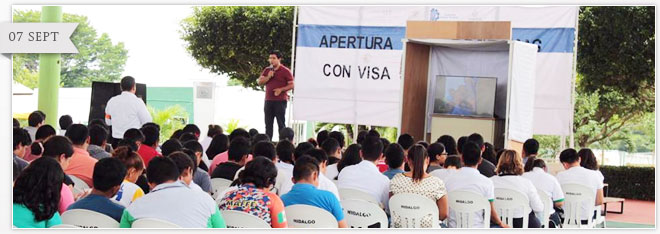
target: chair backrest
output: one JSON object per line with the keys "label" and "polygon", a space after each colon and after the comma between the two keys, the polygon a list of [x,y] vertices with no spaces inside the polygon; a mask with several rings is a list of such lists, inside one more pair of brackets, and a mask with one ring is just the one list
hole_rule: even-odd
{"label": "chair backrest", "polygon": [[544,208],[542,212],[536,214],[544,228],[549,228],[549,216],[551,212],[554,208],[554,204],[552,200],[545,192],[541,190],[537,190],[538,195],[544,206]]}
{"label": "chair backrest", "polygon": [[587,219],[588,223],[584,226],[581,222],[583,207],[586,203],[587,206],[585,210],[593,211],[595,206],[595,195],[592,189],[586,186],[579,184],[562,184],[561,186],[565,196],[564,205],[563,204],[564,214],[565,218],[563,223],[563,227],[592,227],[593,225],[591,214],[586,214],[591,218]]}
{"label": "chair backrest", "polygon": [[382,207],[382,204],[372,195],[366,192],[360,191],[362,190],[343,188],[338,189],[338,190],[340,197],[341,200],[352,199],[362,200],[370,202],[378,205]]}
{"label": "chair backrest", "polygon": [[81,228],[79,227],[74,225],[68,224],[58,224],[60,225],[56,225],[49,228]]}
{"label": "chair backrest", "polygon": [[119,223],[114,219],[104,214],[99,213],[94,211],[82,209],[73,209],[65,212],[61,215],[61,219],[63,224],[75,225],[75,226],[83,228],[119,228]]}
{"label": "chair backrest", "polygon": [[221,214],[228,228],[271,228],[270,224],[269,224],[264,220],[258,217],[242,211],[230,210],[220,210]]}
{"label": "chair backrest", "polygon": [[135,220],[132,224],[131,228],[181,228],[179,225],[166,221],[158,219],[152,218],[143,218],[141,219]]}
{"label": "chair backrest", "polygon": [[522,224],[522,228],[528,228],[529,214],[531,210],[528,197],[524,194],[518,191],[512,189],[496,188],[494,191],[495,198],[494,203],[494,207],[502,222],[513,228],[514,210],[517,209],[522,209],[522,216],[523,220]]}
{"label": "chair backrest", "polygon": [[483,228],[490,228],[490,217],[491,209],[490,202],[486,198],[479,194],[467,191],[453,191],[448,193],[449,206],[450,212],[454,212],[455,216],[456,228],[471,228],[473,224],[472,221],[471,216],[475,215],[475,212],[483,211]]}
{"label": "chair backrest", "polygon": [[341,203],[346,222],[347,220],[347,225],[351,228],[388,228],[388,219],[386,213],[377,205],[371,202],[366,201],[357,199],[343,199]]}
{"label": "chair backrest", "polygon": [[390,214],[392,219],[400,219],[400,225],[404,228],[420,228],[423,219],[431,219],[432,228],[439,228],[439,212],[435,201],[433,201],[427,197],[416,194],[408,193],[400,193],[392,196],[389,201]]}
{"label": "chair backrest", "polygon": [[90,188],[84,181],[77,177],[72,175],[68,175],[74,183],[74,188],[72,192],[75,196],[76,195],[83,192],[87,189],[91,189]]}
{"label": "chair backrest", "polygon": [[212,180],[211,178],[212,196],[215,199],[222,195],[218,194],[231,186],[232,181],[226,179],[220,178],[213,178]]}
{"label": "chair backrest", "polygon": [[288,227],[293,228],[338,228],[338,223],[335,217],[329,212],[323,209],[313,206],[305,205],[291,205],[285,207],[285,212],[287,217]]}

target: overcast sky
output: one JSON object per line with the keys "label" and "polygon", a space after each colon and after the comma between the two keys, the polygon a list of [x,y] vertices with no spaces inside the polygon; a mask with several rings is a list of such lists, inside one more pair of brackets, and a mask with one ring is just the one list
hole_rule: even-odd
{"label": "overcast sky", "polygon": [[[180,21],[193,13],[191,6],[135,5],[99,5],[69,6],[65,5],[62,9],[64,13],[84,15],[88,17],[90,25],[96,29],[99,34],[107,32],[115,45],[118,41],[124,42],[125,47],[128,51],[128,57],[123,75],[131,75],[140,83],[145,83],[149,86],[192,86],[194,81],[207,81],[214,80],[220,84],[226,84],[227,78],[213,74],[199,66],[193,58],[186,52],[183,41],[180,37]],[[41,6],[26,6],[14,5],[13,9],[24,10],[41,10]]]}

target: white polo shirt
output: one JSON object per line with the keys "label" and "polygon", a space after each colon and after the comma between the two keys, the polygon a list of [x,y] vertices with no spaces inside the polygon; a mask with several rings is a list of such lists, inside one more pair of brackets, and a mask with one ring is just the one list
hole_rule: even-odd
{"label": "white polo shirt", "polygon": [[[337,187],[335,184],[322,173],[320,173],[318,179],[320,184],[316,187],[320,190],[323,190],[328,191],[334,194],[339,201],[340,199]],[[288,179],[282,181],[282,184],[280,188],[279,193],[280,196],[289,192],[292,188],[294,184],[293,183],[291,179],[293,175],[290,175]]]}
{"label": "white polo shirt", "polygon": [[[494,202],[494,188],[493,181],[481,174],[476,168],[467,167],[463,167],[446,179],[445,184],[448,193],[454,191],[467,191],[479,194],[486,198],[490,202]],[[471,216],[473,226],[470,228],[483,228],[484,219],[483,211],[473,212]],[[448,227],[456,227],[456,216],[450,207],[449,212],[449,216]],[[450,196],[449,199],[453,199]]]}
{"label": "white polo shirt", "polygon": [[[529,179],[538,191],[544,192],[553,202],[560,202],[564,201],[564,194],[558,181],[555,177],[545,172],[542,168],[534,167],[531,171],[527,172],[522,175],[525,178]],[[554,209],[550,209],[550,214],[555,213]]]}
{"label": "white polo shirt", "polygon": [[[588,187],[592,189],[595,195],[597,195],[597,190],[604,187],[602,174],[597,171],[592,170],[584,168],[580,166],[575,166],[566,170],[557,173],[556,177],[560,185],[565,184],[580,184]],[[585,201],[582,206],[581,217],[582,220],[587,220],[593,216],[593,210],[589,210],[586,208],[590,205]]]}
{"label": "white polo shirt", "polygon": [[450,169],[440,168],[442,169],[437,169],[430,172],[429,174],[436,177],[440,178],[443,182],[447,180],[449,176],[453,175],[459,170],[455,169]]}
{"label": "white polo shirt", "polygon": [[105,111],[106,117],[106,123],[112,127],[112,138],[122,139],[125,131],[132,128],[139,129],[144,124],[153,120],[149,113],[144,102],[134,94],[128,91],[124,91],[119,95],[112,97],[107,103]]}
{"label": "white polo shirt", "polygon": [[281,162],[277,162],[275,165],[278,169],[282,169],[286,171],[288,174],[292,175],[293,171],[293,167],[295,167],[291,164],[286,163],[279,161]]}
{"label": "white polo shirt", "polygon": [[[494,188],[511,189],[520,192],[526,196],[529,201],[529,205],[534,212],[543,212],[544,206],[538,195],[536,188],[529,179],[516,175],[511,175],[499,176],[497,175],[490,178],[493,182]],[[521,208],[518,208],[513,210],[513,218],[520,218],[530,214],[525,214]]]}
{"label": "white polo shirt", "polygon": [[341,188],[356,189],[370,194],[385,206],[385,210],[388,210],[389,192],[390,191],[389,186],[390,182],[389,178],[381,173],[373,162],[366,160],[362,160],[359,164],[348,166],[342,169],[343,170],[339,173],[338,182],[338,187]]}
{"label": "white polo shirt", "polygon": [[333,180],[338,176],[339,172],[337,167],[338,163],[333,163],[335,164],[329,165],[326,168],[325,176],[330,179]]}

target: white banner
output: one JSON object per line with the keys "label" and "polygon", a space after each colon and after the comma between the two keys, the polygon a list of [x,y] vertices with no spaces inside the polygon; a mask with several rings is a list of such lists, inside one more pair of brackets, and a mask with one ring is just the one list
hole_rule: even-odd
{"label": "white banner", "polygon": [[[300,8],[298,37],[296,52],[296,87],[294,99],[294,119],[399,127],[401,86],[400,69],[403,49],[401,41],[405,36],[405,26],[407,20],[487,21],[512,21],[512,39],[523,41],[538,45],[536,92],[533,127],[536,134],[568,135],[572,111],[570,102],[573,60],[573,49],[578,7],[501,7],[491,6],[477,7],[465,6],[453,7],[441,6],[415,7],[385,6],[342,6],[330,7],[304,6]],[[363,68],[368,65],[379,68],[380,75],[387,66],[388,78],[371,80],[367,83],[361,82],[357,67]],[[351,66],[350,78],[339,79],[333,74],[327,77],[326,63],[334,69],[339,64],[339,76],[345,70],[344,66]],[[370,92],[364,92],[367,86]]]}
{"label": "white banner", "polygon": [[537,56],[537,48],[530,44],[519,42],[514,42],[511,46],[511,77],[509,83],[509,90],[510,94],[508,119],[507,128],[508,139],[523,142],[532,137],[532,125],[534,114],[534,101],[535,97],[534,93],[535,72]]}

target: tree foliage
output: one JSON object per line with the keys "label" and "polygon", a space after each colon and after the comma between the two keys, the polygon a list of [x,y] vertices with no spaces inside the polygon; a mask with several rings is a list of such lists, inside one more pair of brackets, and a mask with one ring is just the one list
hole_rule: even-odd
{"label": "tree foliage", "polygon": [[[128,55],[128,51],[124,48],[124,44],[120,42],[114,44],[108,34],[104,33],[99,36],[96,31],[90,24],[86,16],[64,13],[62,22],[79,23],[79,25],[71,36],[71,40],[78,50],[79,54],[61,54],[61,85],[64,87],[89,87],[92,81],[106,81],[111,82],[119,79],[123,71]],[[14,54],[13,67],[15,80],[31,88],[36,88],[38,84],[38,76],[39,54]],[[40,22],[41,12],[37,11],[21,11],[15,10],[13,13],[13,22]]]}
{"label": "tree foliage", "polygon": [[293,11],[293,7],[287,6],[208,6],[208,7],[195,7],[193,15],[182,21],[182,39],[186,41],[186,48],[199,65],[215,73],[228,75],[231,79],[239,81],[245,87],[250,87],[256,89],[263,89],[256,82],[264,67],[268,66],[267,60],[269,51],[275,49],[280,50],[284,56],[282,63],[290,65]]}

